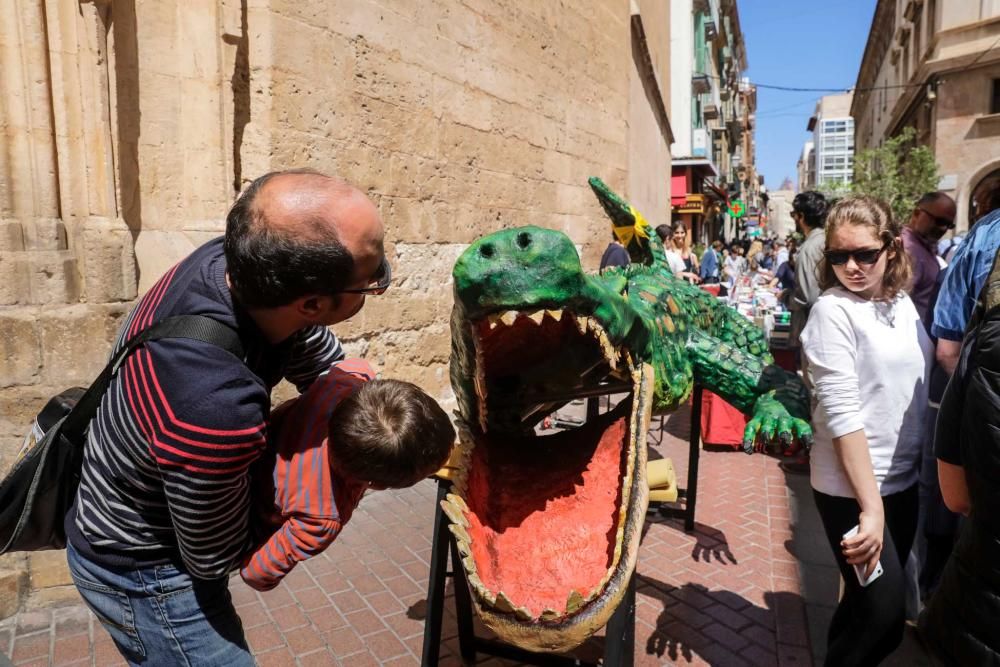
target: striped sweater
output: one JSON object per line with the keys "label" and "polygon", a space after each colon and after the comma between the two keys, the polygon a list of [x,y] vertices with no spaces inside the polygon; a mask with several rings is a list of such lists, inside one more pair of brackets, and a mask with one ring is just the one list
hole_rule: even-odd
{"label": "striped sweater", "polygon": [[350,359],[334,365],[329,372],[320,376],[306,393],[274,417],[271,438],[278,440],[255,467],[259,472],[254,483],[254,499],[264,501],[261,514],[270,515],[276,510],[282,518],[281,524],[247,559],[240,573],[244,581],[256,590],[268,590],[275,587],[297,563],[320,553],[333,542],[359,502],[367,486],[366,482],[341,477],[331,471],[327,434],[330,415],[338,403],[375,375],[370,366],[362,360]]}
{"label": "striped sweater", "polygon": [[117,567],[138,567],[173,562],[200,579],[220,578],[235,569],[251,545],[248,528],[250,486],[248,469],[264,450],[271,389],[283,376],[303,391],[333,362],[344,357],[339,342],[326,327],[305,328],[276,346],[269,343],[242,307],[234,304],[226,282],[226,265],[221,237],[203,246],[165,274],[136,305],[124,322],[114,349],[119,349],[129,337],[166,317],[184,314],[206,315],[238,329],[246,356],[244,361],[213,345],[189,339],[167,339],[151,342],[131,354],[112,381],[89,428],[78,495],[66,522],[68,538],[76,549],[92,560]]}

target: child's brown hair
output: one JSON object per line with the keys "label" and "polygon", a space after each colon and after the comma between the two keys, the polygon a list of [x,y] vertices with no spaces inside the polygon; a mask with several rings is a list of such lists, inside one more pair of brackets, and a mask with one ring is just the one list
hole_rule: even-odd
{"label": "child's brown hair", "polygon": [[414,384],[398,380],[376,379],[363,384],[353,395],[343,400],[332,413],[329,423],[329,449],[332,464],[342,473],[378,488],[401,488],[411,486],[439,469],[447,460],[455,440],[455,431],[446,414],[436,401]]}

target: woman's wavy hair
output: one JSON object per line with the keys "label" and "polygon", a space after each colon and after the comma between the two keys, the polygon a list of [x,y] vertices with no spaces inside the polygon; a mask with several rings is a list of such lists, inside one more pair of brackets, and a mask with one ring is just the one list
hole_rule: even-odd
{"label": "woman's wavy hair", "polygon": [[[827,214],[825,229],[827,247],[832,234],[841,226],[847,224],[866,227],[872,230],[877,238],[887,245],[887,263],[882,282],[882,292],[877,301],[891,301],[909,284],[912,272],[910,262],[903,248],[901,236],[902,225],[894,219],[890,207],[880,199],[864,195],[844,197],[836,203]],[[843,286],[837,278],[832,265],[823,257],[818,264],[819,282],[821,290],[836,286]]]}

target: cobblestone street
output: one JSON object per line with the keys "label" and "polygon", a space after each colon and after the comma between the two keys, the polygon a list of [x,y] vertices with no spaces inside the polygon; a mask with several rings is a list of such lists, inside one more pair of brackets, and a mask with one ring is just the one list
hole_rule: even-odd
{"label": "cobblestone street", "polygon": [[[805,477],[787,480],[776,459],[727,451],[702,451],[695,532],[686,535],[680,521],[650,515],[638,566],[635,661],[636,665],[811,665],[813,661],[796,544],[815,537],[795,524],[794,489],[809,488]],[[421,655],[435,492],[435,483],[426,480],[410,490],[379,492],[366,497],[342,536],[326,553],[297,568],[279,589],[261,595],[234,579],[231,587],[251,645],[260,665],[417,665]],[[26,612],[0,623],[0,646],[16,665],[123,665],[106,633],[81,606],[52,610]],[[686,477],[689,411],[681,409],[660,428],[657,419],[649,436],[651,458],[672,457],[682,486]],[[821,620],[836,600],[836,578],[806,576],[819,586],[811,603],[814,617]],[[446,602],[441,665],[460,665],[451,597]],[[602,655],[603,640],[599,637],[580,647],[579,656],[594,661]],[[508,665],[509,661],[482,658],[479,665]],[[818,565],[805,563],[806,570],[825,574]],[[816,557],[820,559],[827,546],[819,543]],[[822,651],[822,639],[812,647]]]}

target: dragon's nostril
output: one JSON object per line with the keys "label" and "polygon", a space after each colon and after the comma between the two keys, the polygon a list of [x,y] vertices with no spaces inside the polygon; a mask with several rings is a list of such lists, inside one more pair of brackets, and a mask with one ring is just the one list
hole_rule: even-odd
{"label": "dragon's nostril", "polygon": [[495,250],[493,244],[483,244],[479,250],[480,255],[485,258],[491,258],[494,254]]}
{"label": "dragon's nostril", "polygon": [[527,247],[531,245],[532,240],[530,234],[526,232],[521,232],[517,237],[516,241],[518,246],[522,249],[526,249]]}

